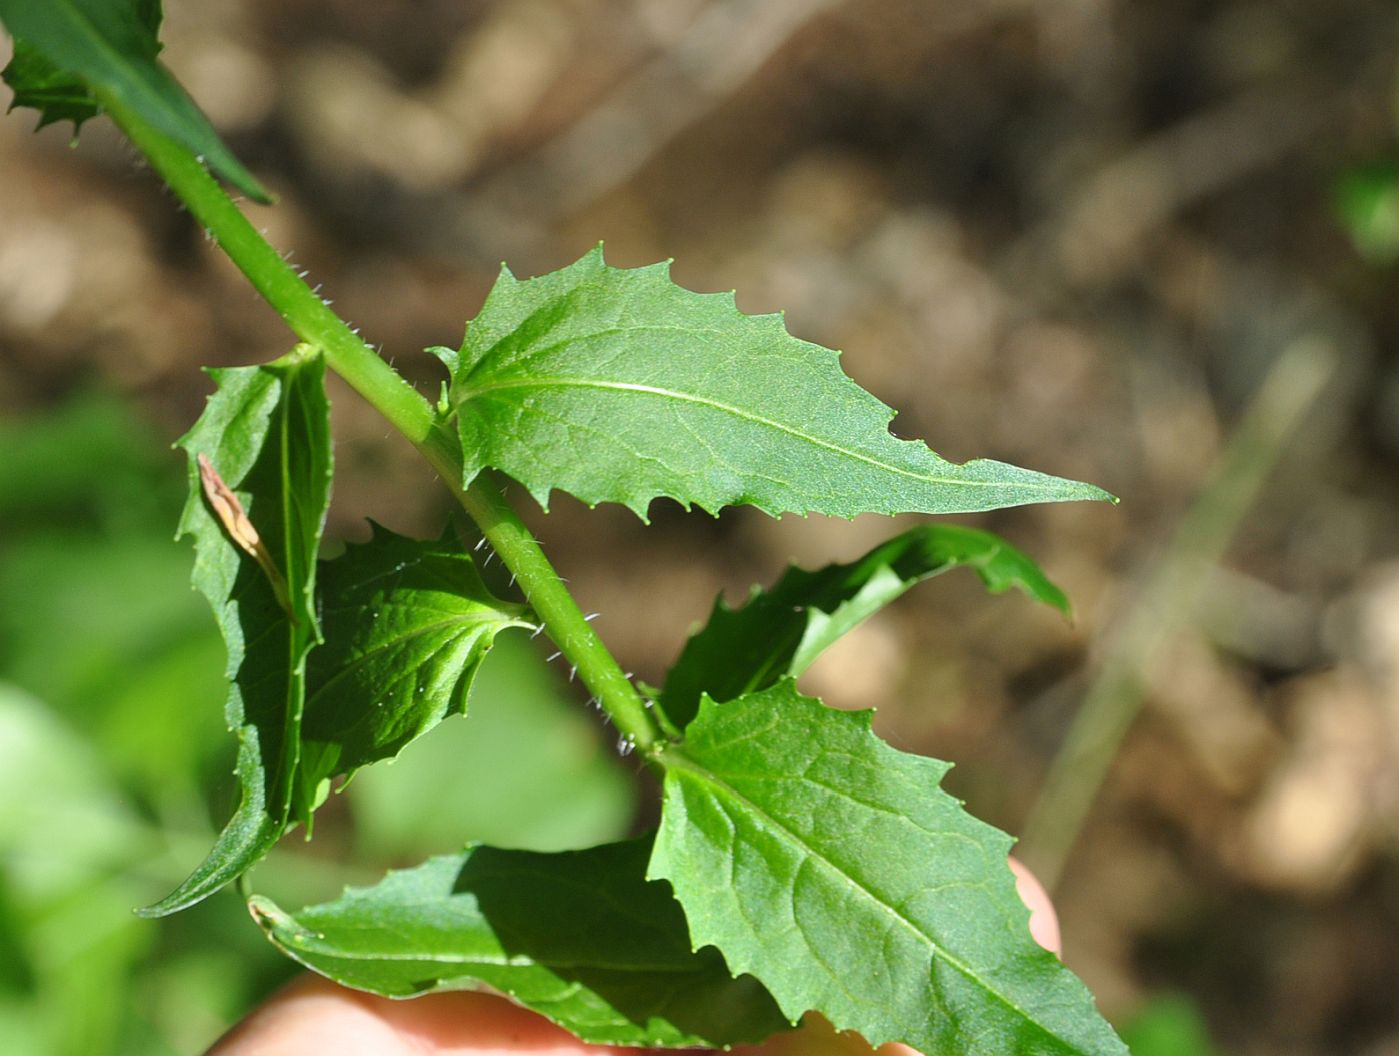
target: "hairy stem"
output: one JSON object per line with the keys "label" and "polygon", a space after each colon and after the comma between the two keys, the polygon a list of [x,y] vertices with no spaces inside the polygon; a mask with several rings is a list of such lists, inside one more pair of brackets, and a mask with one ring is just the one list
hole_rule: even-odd
{"label": "hairy stem", "polygon": [[196,158],[185,148],[150,127],[115,95],[98,89],[99,100],[109,114],[206,231],[300,339],[323,350],[328,364],[417,447],[437,470],[512,573],[556,644],[621,732],[644,750],[652,747],[660,734],[639,695],[585,617],[539,546],[495,484],[484,475],[463,488],[460,450],[453,436],[439,422],[432,405],[335,314],[255,228]]}
{"label": "hairy stem", "polygon": [[602,643],[546,555],[495,484],[485,474],[463,489],[459,446],[455,438],[439,430],[431,443],[420,447],[517,580],[530,603],[564,656],[574,665],[581,680],[598,699],[618,729],[644,752],[653,747],[660,732],[634,686]]}

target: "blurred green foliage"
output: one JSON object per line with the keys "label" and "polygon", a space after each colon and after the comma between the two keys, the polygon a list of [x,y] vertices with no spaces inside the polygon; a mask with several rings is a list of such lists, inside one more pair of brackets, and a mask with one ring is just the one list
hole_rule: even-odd
{"label": "blurred green foliage", "polygon": [[[1334,180],[1331,189],[1331,201],[1333,212],[1348,235],[1357,253],[1369,263],[1381,266],[1399,263],[1399,158],[1389,157],[1383,159],[1350,162]],[[1399,77],[1395,78],[1392,97],[1394,128],[1399,132]]]}
{"label": "blurred green foliage", "polygon": [[622,836],[635,811],[636,789],[621,766],[599,764],[598,726],[583,710],[561,708],[557,671],[543,666],[523,631],[503,634],[474,683],[468,716],[449,719],[429,735],[414,742],[394,761],[362,771],[347,787],[357,846],[356,859],[403,862],[420,860],[427,849],[448,850],[462,843],[462,835],[496,846],[544,851],[584,848]]}
{"label": "blurred green foliage", "polygon": [[1334,208],[1358,253],[1371,264],[1385,265],[1399,261],[1399,161],[1352,166],[1337,179],[1333,192]]}
{"label": "blurred green foliage", "polygon": [[1176,994],[1164,994],[1152,998],[1133,1018],[1121,1033],[1133,1056],[1218,1056],[1220,1050],[1212,1042],[1203,1018],[1196,1004],[1187,996]]}
{"label": "blurred green foliage", "polygon": [[[88,393],[43,416],[0,425],[0,670],[0,931],[0,1052],[8,1056],[187,1053],[198,1051],[292,970],[252,927],[238,898],[228,893],[166,921],[140,921],[131,912],[182,879],[231,809],[233,740],[222,727],[223,650],[204,602],[189,589],[190,549],[171,540],[186,483],[182,467],[120,401]],[[384,867],[405,865],[474,840],[538,849],[580,847],[625,835],[635,813],[635,785],[565,683],[522,633],[504,638],[473,687],[470,717],[451,721],[393,765],[370,768],[349,785],[345,810],[331,811],[312,846],[289,838],[256,875],[254,885],[289,903],[333,895],[343,882],[371,882]],[[358,866],[342,869],[334,859],[353,844]]]}

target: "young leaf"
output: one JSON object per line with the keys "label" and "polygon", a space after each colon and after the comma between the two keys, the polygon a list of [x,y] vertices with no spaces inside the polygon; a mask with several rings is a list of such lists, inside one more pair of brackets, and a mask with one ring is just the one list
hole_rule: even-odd
{"label": "young leaf", "polygon": [[405,538],[375,524],[369,543],[349,546],[343,555],[320,566],[320,594],[325,644],[311,653],[307,671],[308,693],[303,720],[300,771],[292,813],[304,823],[322,799],[329,777],[393,756],[452,712],[465,712],[468,688],[497,633],[511,626],[529,626],[525,607],[496,599],[482,583],[471,557],[447,539],[427,543]]}
{"label": "young leaf", "polygon": [[1110,498],[1101,489],[986,460],[953,465],[917,441],[898,441],[887,428],[894,413],[841,372],[836,353],[789,336],[779,315],[743,316],[729,294],[695,294],[671,283],[665,263],[627,271],[606,266],[600,247],[564,270],[522,282],[505,269],[465,336],[450,393],[458,418],[467,482],[490,465],[522,482],[542,505],[557,487],[589,503],[621,502],[644,518],[650,501],[663,495],[713,512],[728,504],[752,504],[771,514],[816,512],[848,517],[864,512],[966,512],[1032,502]]}
{"label": "young leaf", "polygon": [[268,194],[220,140],[203,113],[157,58],[161,46],[156,38],[161,20],[161,0],[0,0],[0,20],[16,41],[13,59],[3,72],[3,78],[16,94],[12,106],[32,107],[40,111],[40,125],[71,119],[76,131],[83,121],[100,112],[93,88],[109,91],[137,111],[146,122],[202,158],[212,170],[257,201],[270,202]]}
{"label": "young leaf", "polygon": [[831,565],[814,573],[793,567],[767,592],[755,588],[745,605],[731,610],[718,598],[707,625],[690,639],[669,673],[658,701],[670,722],[680,730],[693,718],[703,692],[721,702],[771,685],[783,677],[799,675],[831,643],[921,581],[961,565],[974,568],[992,594],[1015,587],[1067,614],[1069,606],[1065,596],[1026,555],[991,533],[959,525],[931,524],[918,526],[878,546],[856,562]]}
{"label": "young leaf", "polygon": [[1012,839],[965,813],[958,802],[937,787],[949,764],[895,751],[872,734],[869,713],[837,712],[799,694],[790,680],[721,705],[705,699],[683,742],[657,754],[665,770],[663,814],[648,875],[670,881],[687,917],[694,945],[715,944],[736,973],[750,973],[766,986],[789,1017],[815,1008],[841,1029],[855,1029],[874,1045],[896,1039],[928,1053],[991,1056],[1009,1054],[1126,1054],[1126,1050],[1095,1010],[1089,992],[1053,955],[1035,945],[1006,860]]}
{"label": "young leaf", "polygon": [[431,991],[491,987],[560,1024],[588,1043],[640,1046],[718,1047],[757,1041],[789,1026],[770,997],[752,978],[734,979],[714,948],[691,952],[684,916],[666,886],[643,879],[651,842],[649,838],[582,851],[550,854],[477,847],[458,855],[436,857],[413,869],[391,873],[374,888],[348,890],[340,900],[288,915],[265,898],[253,898],[249,908],[272,942],[298,962],[342,984],[394,997],[407,997]]}
{"label": "young leaf", "polygon": [[[189,455],[190,491],[178,533],[194,537],[196,558],[191,582],[209,600],[228,652],[229,695],[225,707],[226,721],[239,740],[237,772],[242,801],[203,863],[168,897],[140,911],[145,916],[163,916],[198,902],[244,872],[270,849],[288,824],[305,694],[305,661],[318,636],[313,598],[317,551],[329,501],[331,449],[322,355],[306,345],[265,366],[210,371],[219,385],[195,426],[178,443]],[[200,477],[201,454],[234,495],[284,581],[289,612],[266,570],[244,549],[248,539],[232,536],[208,501]]]}

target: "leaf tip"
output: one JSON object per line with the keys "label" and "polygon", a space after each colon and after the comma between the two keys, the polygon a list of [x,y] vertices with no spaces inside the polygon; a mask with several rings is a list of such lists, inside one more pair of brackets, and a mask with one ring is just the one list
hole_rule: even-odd
{"label": "leaf tip", "polygon": [[278,197],[253,178],[249,177],[248,183],[239,185],[250,200],[257,204],[270,207],[278,204]]}
{"label": "leaf tip", "polygon": [[133,909],[133,914],[140,919],[157,919],[172,915],[196,904],[213,893],[216,888],[201,890],[196,887],[192,889],[188,881],[164,898],[154,903]]}
{"label": "leaf tip", "polygon": [[1074,500],[1101,501],[1114,506],[1120,505],[1121,500],[1118,496],[1095,484],[1077,481],[1066,481],[1077,486],[1076,493],[1070,497]]}
{"label": "leaf tip", "polygon": [[441,362],[451,376],[455,376],[460,365],[460,353],[458,349],[453,349],[447,346],[435,345],[426,347],[425,351]]}

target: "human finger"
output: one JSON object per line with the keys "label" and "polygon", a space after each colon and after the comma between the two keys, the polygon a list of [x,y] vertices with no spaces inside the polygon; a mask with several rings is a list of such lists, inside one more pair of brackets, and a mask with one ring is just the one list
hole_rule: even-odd
{"label": "human finger", "polygon": [[1032,936],[1039,945],[1058,955],[1062,953],[1062,940],[1057,914],[1047,891],[1031,871],[1012,855],[1008,861],[1016,879],[1017,893],[1031,912],[1029,927]]}
{"label": "human finger", "polygon": [[638,1050],[585,1044],[541,1017],[495,995],[472,992],[432,994],[404,1002],[346,989],[319,977],[307,975],[277,993],[215,1044],[205,1056],[484,1056],[614,1056],[638,1056]]}

